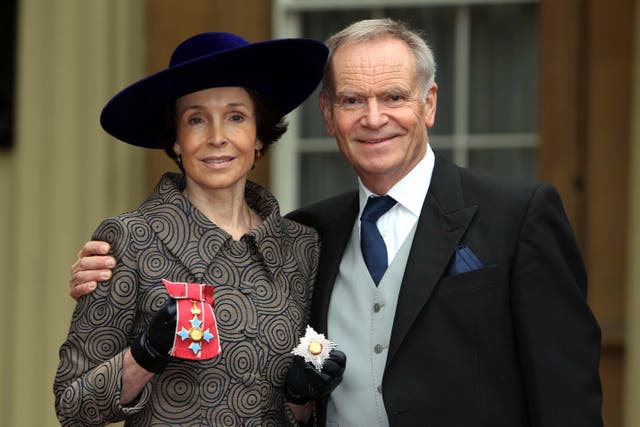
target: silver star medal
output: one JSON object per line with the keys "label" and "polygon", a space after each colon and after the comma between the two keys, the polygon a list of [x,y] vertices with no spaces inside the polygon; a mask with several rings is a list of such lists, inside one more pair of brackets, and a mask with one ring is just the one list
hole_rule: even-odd
{"label": "silver star medal", "polygon": [[329,357],[330,350],[331,352],[337,345],[325,338],[324,334],[319,334],[311,327],[307,325],[305,336],[299,339],[300,343],[293,349],[292,354],[303,357],[306,362],[312,363],[316,370],[321,371],[325,360]]}

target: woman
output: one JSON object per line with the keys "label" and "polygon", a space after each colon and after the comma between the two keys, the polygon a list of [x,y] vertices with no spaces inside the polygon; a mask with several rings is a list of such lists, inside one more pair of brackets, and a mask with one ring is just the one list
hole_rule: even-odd
{"label": "woman", "polygon": [[[163,148],[184,174],[166,173],[151,196],[138,208],[102,222],[92,238],[109,242],[118,263],[110,280],[77,302],[68,336],[60,351],[60,362],[54,385],[57,415],[62,425],[94,426],[125,419],[128,425],[282,425],[309,418],[310,405],[301,405],[313,396],[300,381],[310,370],[291,375],[291,351],[304,331],[319,251],[316,231],[282,218],[276,201],[268,191],[246,179],[256,159],[287,130],[283,117],[310,96],[320,79],[327,52],[323,43],[301,39],[277,40],[251,44],[234,34],[205,32],[188,39],[176,48],[167,69],[132,84],[109,101],[100,116],[104,130],[126,143],[149,148]],[[319,378],[326,393],[338,383],[345,361],[332,365],[333,371]],[[298,381],[286,389],[299,406],[285,404],[285,376]],[[187,294],[177,295],[174,289],[184,289]],[[193,305],[192,311],[180,307]]]}

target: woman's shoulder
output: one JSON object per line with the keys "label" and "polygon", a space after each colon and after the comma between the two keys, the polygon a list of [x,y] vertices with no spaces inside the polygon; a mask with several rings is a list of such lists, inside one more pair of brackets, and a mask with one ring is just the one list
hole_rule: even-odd
{"label": "woman's shoulder", "polygon": [[129,228],[140,221],[144,219],[138,209],[135,209],[123,212],[108,218],[103,219],[100,223],[97,229],[100,229],[107,226],[116,226],[125,227]]}
{"label": "woman's shoulder", "polygon": [[289,237],[298,238],[306,236],[316,239],[318,239],[318,233],[315,228],[309,226],[285,217],[281,217],[283,228],[286,232]]}
{"label": "woman's shoulder", "polygon": [[137,240],[141,238],[152,236],[152,230],[150,225],[137,209],[124,212],[109,218],[103,219],[92,234],[92,240],[106,241],[110,244],[115,255],[119,252],[123,252],[127,248],[131,246],[129,244],[133,238]]}

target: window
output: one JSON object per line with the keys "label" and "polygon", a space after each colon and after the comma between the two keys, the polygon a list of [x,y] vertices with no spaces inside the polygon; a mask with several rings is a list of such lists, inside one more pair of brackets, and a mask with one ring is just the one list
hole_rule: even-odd
{"label": "window", "polygon": [[[471,1],[442,0],[386,1],[384,6],[377,0],[274,0],[274,37],[292,37],[301,36],[324,40],[331,34],[359,19],[389,17],[406,22],[411,28],[420,32],[433,49],[438,67],[436,77],[439,86],[436,124],[429,132],[430,143],[437,155],[445,157],[460,165],[513,177],[534,177],[537,139],[537,2],[517,0]],[[300,108],[289,117],[290,130],[273,154],[272,183],[283,212],[357,187],[355,174],[341,156],[333,139],[326,136],[322,121],[316,93]]]}

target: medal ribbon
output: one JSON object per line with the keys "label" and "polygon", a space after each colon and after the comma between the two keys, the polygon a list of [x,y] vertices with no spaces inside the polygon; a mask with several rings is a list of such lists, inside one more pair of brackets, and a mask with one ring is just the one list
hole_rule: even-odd
{"label": "medal ribbon", "polygon": [[170,354],[175,357],[192,360],[206,360],[217,356],[221,352],[216,320],[213,310],[214,300],[214,286],[196,283],[172,282],[162,278],[163,283],[170,296],[176,299],[177,311],[176,331],[173,348]]}

